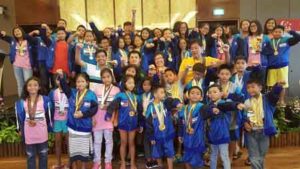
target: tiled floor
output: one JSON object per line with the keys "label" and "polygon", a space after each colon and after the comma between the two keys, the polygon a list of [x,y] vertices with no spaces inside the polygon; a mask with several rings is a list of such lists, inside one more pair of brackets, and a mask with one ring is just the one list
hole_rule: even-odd
{"label": "tiled floor", "polygon": [[[266,163],[266,169],[300,169],[300,159],[299,161],[300,153],[300,147],[289,147],[291,148],[277,149],[271,149],[268,154],[267,156]],[[0,169],[25,169],[26,167],[26,160],[24,156],[24,158],[18,157],[20,158],[0,158]],[[244,166],[245,152],[243,156],[240,160],[234,161],[234,162],[232,166],[232,169],[247,169],[251,168],[249,167]],[[49,169],[55,162],[55,156],[50,154],[49,159]],[[146,168],[144,166],[143,159],[138,159],[138,169],[142,169]],[[181,164],[175,164],[175,168],[173,169],[184,169],[183,165]],[[119,167],[117,162],[112,163],[114,164],[113,168],[116,169]],[[64,157],[64,161],[66,161],[66,157]]]}

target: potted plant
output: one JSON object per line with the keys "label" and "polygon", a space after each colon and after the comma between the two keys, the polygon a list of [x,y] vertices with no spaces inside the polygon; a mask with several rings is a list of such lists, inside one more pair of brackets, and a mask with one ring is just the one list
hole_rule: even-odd
{"label": "potted plant", "polygon": [[21,139],[19,135],[16,131],[16,126],[14,125],[8,125],[10,124],[6,121],[2,121],[1,123],[0,121],[0,157],[19,156],[25,155],[24,154],[24,146],[21,144],[20,143]]}

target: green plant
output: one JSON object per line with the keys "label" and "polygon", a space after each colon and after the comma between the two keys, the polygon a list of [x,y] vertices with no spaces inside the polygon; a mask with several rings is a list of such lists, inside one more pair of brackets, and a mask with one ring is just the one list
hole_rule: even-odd
{"label": "green plant", "polygon": [[49,133],[48,136],[48,147],[51,148],[54,146],[55,140],[55,134],[53,133]]}
{"label": "green plant", "polygon": [[21,138],[20,137],[16,131],[16,127],[15,125],[11,125],[11,126],[7,123],[9,122],[4,121],[2,122],[0,122],[0,144],[3,143],[13,143],[20,142]]}

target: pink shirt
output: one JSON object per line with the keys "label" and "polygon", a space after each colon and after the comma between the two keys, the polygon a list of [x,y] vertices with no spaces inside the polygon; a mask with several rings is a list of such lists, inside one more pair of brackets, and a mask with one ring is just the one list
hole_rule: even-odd
{"label": "pink shirt", "polygon": [[111,101],[113,101],[114,98],[116,94],[118,94],[120,91],[118,87],[114,86],[112,86],[111,90],[105,95],[104,91],[105,85],[103,84],[95,84],[90,87],[90,88],[93,92],[94,91],[97,96],[99,105],[97,113],[93,116],[93,120],[96,124],[93,127],[93,131],[97,131],[107,129],[113,129],[113,125],[112,122],[105,121],[106,109],[107,108],[102,108],[103,100],[103,98],[106,99],[105,103],[103,104],[107,105],[104,107],[107,107]]}
{"label": "pink shirt", "polygon": [[13,64],[15,66],[27,69],[31,69],[30,56],[29,58],[28,44],[27,40],[23,40],[25,41],[22,41],[22,43],[17,43],[16,46],[16,53],[15,60]]}
{"label": "pink shirt", "polygon": [[27,103],[27,101],[28,100],[24,101],[24,106],[26,114],[26,117],[24,127],[25,143],[29,145],[32,144],[37,144],[46,142],[48,139],[48,132],[47,125],[44,108],[43,106],[44,104],[43,98],[40,97],[40,99],[37,104],[37,107],[34,119],[36,123],[36,125],[32,127],[30,126],[29,125],[29,117]]}
{"label": "pink shirt", "polygon": [[249,36],[249,40],[248,44],[249,44],[248,52],[249,50],[248,54],[249,52],[248,59],[248,66],[250,67],[256,64],[260,64],[261,62],[261,56],[259,51],[258,53],[255,49],[255,47],[252,47],[251,41],[255,38],[251,36]]}
{"label": "pink shirt", "polygon": [[65,94],[58,89],[57,88],[54,92],[54,100],[53,100],[55,108],[54,115],[54,120],[64,121],[67,120],[67,115],[69,104],[68,105],[68,100]]}

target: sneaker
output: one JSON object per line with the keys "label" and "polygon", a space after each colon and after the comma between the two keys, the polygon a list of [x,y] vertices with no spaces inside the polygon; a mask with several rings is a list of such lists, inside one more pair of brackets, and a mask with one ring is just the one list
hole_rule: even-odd
{"label": "sneaker", "polygon": [[251,162],[249,158],[249,156],[245,161],[244,165],[245,164],[247,166],[251,166]]}
{"label": "sneaker", "polygon": [[101,164],[97,162],[95,162],[94,164],[93,162],[93,166],[92,169],[101,169]]}
{"label": "sneaker", "polygon": [[112,169],[112,164],[110,163],[105,163],[105,169]]}
{"label": "sneaker", "polygon": [[151,160],[150,163],[148,160],[145,165],[145,168],[148,169],[152,169],[153,167]]}
{"label": "sneaker", "polygon": [[154,168],[158,167],[158,164],[156,160],[152,160],[151,162],[153,167]]}

